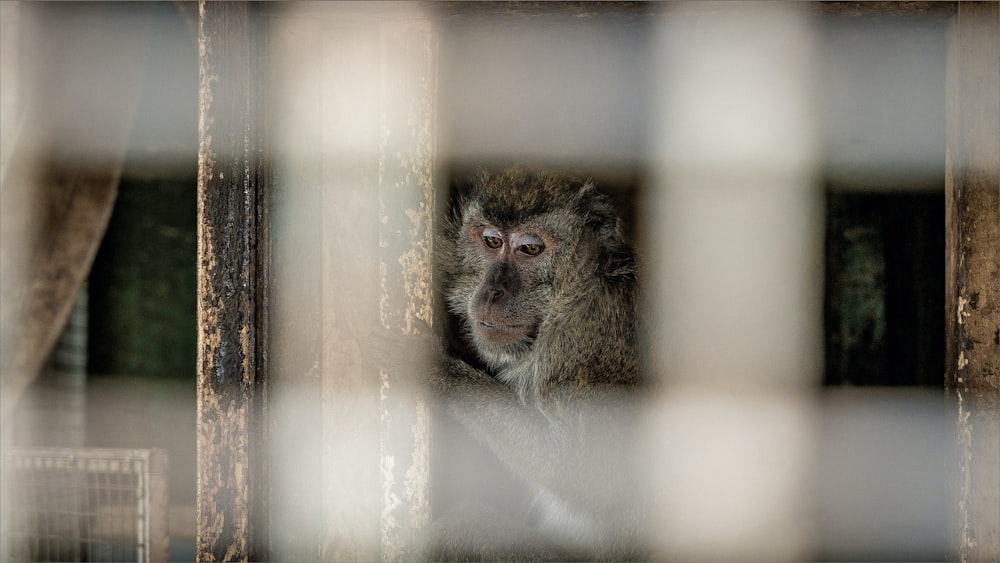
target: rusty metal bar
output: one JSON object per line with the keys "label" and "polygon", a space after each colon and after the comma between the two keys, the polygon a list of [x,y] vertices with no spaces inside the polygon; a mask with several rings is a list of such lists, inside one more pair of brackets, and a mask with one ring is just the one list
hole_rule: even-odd
{"label": "rusty metal bar", "polygon": [[1000,417],[1000,57],[996,54],[1000,38],[1000,14],[997,3],[959,2],[949,47],[947,91],[946,222],[946,385],[957,409],[957,460],[954,464],[957,499],[957,550],[960,561],[1000,561]]}
{"label": "rusty metal bar", "polygon": [[259,251],[267,199],[263,196],[267,174],[261,150],[260,109],[257,50],[259,34],[255,33],[251,6],[246,3],[201,3],[199,9],[200,89],[198,203],[198,415],[197,438],[198,508],[196,550],[198,561],[249,560],[258,557],[258,543],[264,544],[262,505],[267,497],[264,481],[262,418],[264,384],[259,347],[263,325],[260,292],[262,282]]}

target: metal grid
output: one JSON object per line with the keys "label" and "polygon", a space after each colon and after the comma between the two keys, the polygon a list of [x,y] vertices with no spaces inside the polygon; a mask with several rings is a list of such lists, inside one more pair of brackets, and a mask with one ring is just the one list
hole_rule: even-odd
{"label": "metal grid", "polygon": [[4,561],[166,561],[168,550],[167,509],[167,456],[163,450],[140,450],[73,448],[11,449],[2,458],[3,498],[1,555]]}

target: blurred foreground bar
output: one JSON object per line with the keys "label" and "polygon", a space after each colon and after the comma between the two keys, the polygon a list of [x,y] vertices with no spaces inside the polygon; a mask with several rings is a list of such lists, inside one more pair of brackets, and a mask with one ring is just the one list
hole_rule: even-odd
{"label": "blurred foreground bar", "polygon": [[818,382],[821,366],[822,216],[821,193],[816,184],[817,131],[811,72],[815,64],[815,35],[809,15],[794,5],[674,5],[662,25],[655,59],[659,65],[657,138],[653,139],[654,203],[646,220],[658,252],[650,254],[654,297],[662,332],[653,337],[655,369],[665,376],[666,391],[652,418],[653,451],[661,453],[652,465],[656,507],[651,536],[659,553],[671,561],[737,560],[748,561],[802,560],[809,554],[808,530],[802,516],[806,508],[805,480],[817,416],[808,391]]}

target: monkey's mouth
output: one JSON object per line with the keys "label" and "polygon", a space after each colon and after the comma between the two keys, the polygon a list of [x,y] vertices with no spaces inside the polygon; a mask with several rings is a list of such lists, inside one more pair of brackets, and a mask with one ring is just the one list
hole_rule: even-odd
{"label": "monkey's mouth", "polygon": [[519,325],[517,324],[513,325],[494,323],[489,322],[485,321],[479,321],[480,325],[490,330],[508,331],[509,330],[520,330],[524,329],[524,325]]}
{"label": "monkey's mouth", "polygon": [[504,324],[485,321],[478,321],[478,331],[482,337],[491,342],[499,344],[511,344],[522,341],[529,336],[530,330],[528,326],[520,324]]}

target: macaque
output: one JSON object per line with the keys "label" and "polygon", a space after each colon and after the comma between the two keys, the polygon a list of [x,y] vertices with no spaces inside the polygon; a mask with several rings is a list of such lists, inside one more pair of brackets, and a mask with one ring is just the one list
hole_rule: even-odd
{"label": "macaque", "polygon": [[513,166],[495,174],[481,172],[464,193],[460,193],[436,252],[445,300],[468,346],[468,353],[446,353],[430,383],[444,409],[529,487],[534,501],[520,514],[499,514],[484,506],[459,506],[443,517],[433,529],[424,557],[433,560],[513,560],[630,559],[643,557],[639,535],[644,505],[636,488],[635,445],[636,404],[643,388],[638,356],[638,294],[635,258],[611,201],[593,183],[565,175]]}

